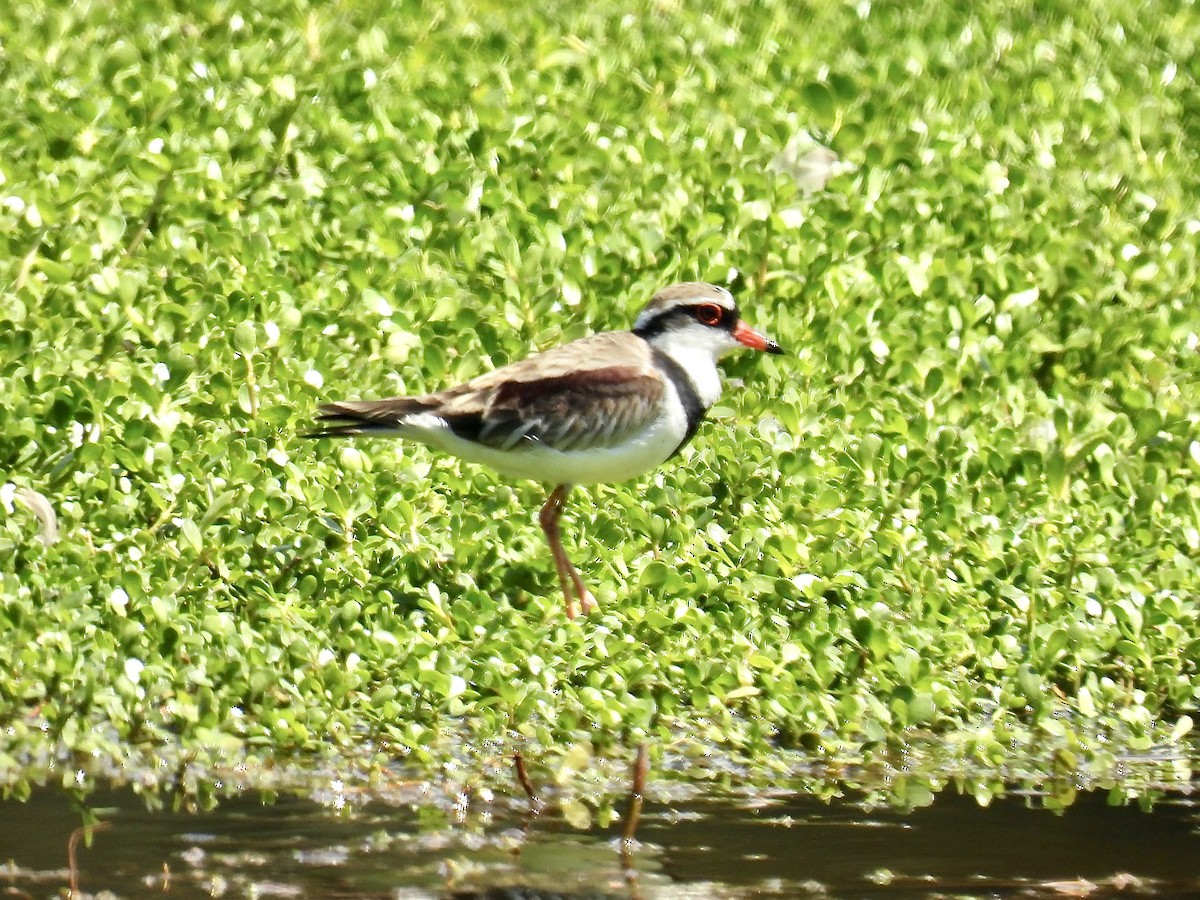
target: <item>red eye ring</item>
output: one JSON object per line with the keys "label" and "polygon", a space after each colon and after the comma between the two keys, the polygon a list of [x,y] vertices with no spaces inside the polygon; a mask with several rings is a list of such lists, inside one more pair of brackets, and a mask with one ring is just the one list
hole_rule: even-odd
{"label": "red eye ring", "polygon": [[696,319],[701,323],[707,326],[716,326],[722,323],[724,312],[723,308],[716,304],[703,304],[696,307]]}

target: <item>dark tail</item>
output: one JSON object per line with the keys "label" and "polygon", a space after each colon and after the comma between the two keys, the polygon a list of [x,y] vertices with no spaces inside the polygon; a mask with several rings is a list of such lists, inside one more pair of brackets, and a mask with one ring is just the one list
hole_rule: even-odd
{"label": "dark tail", "polygon": [[376,401],[350,401],[327,404],[321,406],[317,418],[319,429],[301,434],[304,438],[313,438],[347,437],[359,435],[382,435],[395,434],[408,416],[428,410],[432,406],[418,398],[402,397]]}

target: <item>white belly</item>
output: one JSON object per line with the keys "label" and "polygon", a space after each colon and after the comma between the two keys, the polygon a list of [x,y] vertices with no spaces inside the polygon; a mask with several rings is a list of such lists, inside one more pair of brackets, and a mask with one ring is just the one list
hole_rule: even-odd
{"label": "white belly", "polygon": [[469,461],[485,465],[510,478],[531,479],[550,484],[614,483],[629,480],[655,468],[671,456],[684,440],[687,433],[686,417],[672,386],[668,385],[660,415],[644,430],[617,446],[579,450],[561,451],[537,442],[522,443],[510,450],[497,449],[460,438],[446,427],[401,429],[401,434]]}

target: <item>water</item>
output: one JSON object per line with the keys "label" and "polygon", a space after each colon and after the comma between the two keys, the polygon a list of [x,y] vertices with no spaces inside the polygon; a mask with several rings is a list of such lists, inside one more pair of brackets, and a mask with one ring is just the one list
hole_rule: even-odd
{"label": "water", "polygon": [[[622,855],[619,827],[574,830],[557,814],[521,815],[523,799],[449,817],[428,805],[368,803],[345,814],[308,799],[284,797],[269,805],[248,794],[223,801],[212,813],[154,812],[131,790],[96,791],[88,802],[107,825],[77,850],[77,885],[82,896],[199,898],[204,897],[387,898],[461,897],[724,897],[771,896],[837,898],[1200,897],[1200,795],[1177,794],[1159,799],[1148,813],[1135,805],[1110,806],[1105,795],[1083,793],[1061,814],[1042,808],[1037,796],[1009,796],[984,806],[945,790],[927,807],[909,811],[866,807],[850,795],[827,804],[808,795],[775,791],[645,804],[634,852]],[[81,815],[60,791],[41,789],[27,803],[0,802],[0,896],[44,898],[69,895],[68,847]]]}

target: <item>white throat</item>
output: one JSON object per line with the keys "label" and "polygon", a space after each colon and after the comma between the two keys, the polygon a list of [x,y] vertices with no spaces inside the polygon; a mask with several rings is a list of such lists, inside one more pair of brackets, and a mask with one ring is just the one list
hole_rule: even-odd
{"label": "white throat", "polygon": [[704,329],[682,328],[669,331],[654,337],[651,342],[654,347],[677,363],[683,370],[694,386],[701,403],[706,410],[716,403],[722,392],[721,376],[716,364],[717,360],[738,345],[727,332]]}

